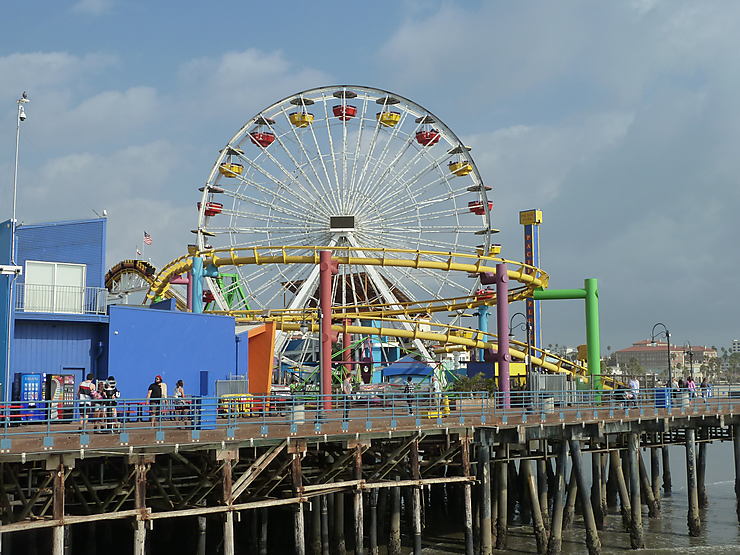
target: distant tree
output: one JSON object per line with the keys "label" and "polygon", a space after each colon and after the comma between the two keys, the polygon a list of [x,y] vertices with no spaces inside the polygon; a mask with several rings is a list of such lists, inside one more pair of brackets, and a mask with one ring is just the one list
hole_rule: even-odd
{"label": "distant tree", "polygon": [[629,359],[626,365],[626,370],[628,375],[633,376],[639,376],[644,375],[644,369],[641,364],[637,360],[635,357]]}

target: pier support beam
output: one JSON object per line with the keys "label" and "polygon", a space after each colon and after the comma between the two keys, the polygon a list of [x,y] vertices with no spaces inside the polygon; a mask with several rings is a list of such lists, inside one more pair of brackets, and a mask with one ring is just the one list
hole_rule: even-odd
{"label": "pier support beam", "polygon": [[[465,551],[466,555],[473,555],[474,549],[472,522],[472,509],[471,486],[470,482],[465,482],[463,485],[464,522]],[[466,437],[461,440],[461,456],[463,473],[466,477],[470,476],[470,440]]]}
{"label": "pier support beam", "polygon": [[[601,452],[593,452],[591,458],[592,479],[591,488],[591,504],[593,508],[596,526],[599,531],[604,529],[605,512],[601,502],[602,478]],[[593,447],[598,447],[595,443]]]}
{"label": "pier support beam", "polygon": [[[297,555],[305,555],[305,528],[303,508],[302,503],[297,503],[293,508],[293,521],[294,553]],[[292,487],[294,496],[298,497],[302,495],[303,491],[303,483],[301,459],[300,453],[292,453],[291,469]],[[225,555],[234,555],[232,544],[232,552],[225,552]],[[232,531],[232,543],[233,541],[233,529]],[[226,545],[226,535],[224,544]]]}
{"label": "pier support beam", "polygon": [[[59,457],[55,467],[52,471],[53,475],[53,505],[52,510],[54,519],[60,521],[64,520],[65,490],[65,473],[66,471],[62,457]],[[52,537],[52,551],[53,555],[64,555],[65,547],[65,526],[53,526]],[[5,479],[1,475],[0,479]]]}
{"label": "pier support beam", "polygon": [[[334,506],[333,517],[333,543],[337,554],[341,555],[345,555],[346,551],[345,528],[344,520],[345,514],[344,503],[345,495],[342,491],[334,494],[333,502]],[[322,544],[326,546],[327,553],[329,548],[328,516],[328,498],[321,501],[327,505],[327,523],[326,542],[323,538],[324,534],[322,527]],[[322,512],[325,506],[322,503]],[[324,526],[323,521],[321,526]]]}
{"label": "pier support beam", "polygon": [[565,469],[567,458],[568,447],[566,442],[562,441],[558,446],[558,454],[556,464],[555,486],[553,508],[547,552],[550,555],[555,555],[561,553],[562,541],[562,534],[563,516],[565,505]]}
{"label": "pier support beam", "polygon": [[540,444],[542,451],[543,457],[537,460],[537,483],[539,499],[539,504],[545,530],[549,530],[550,525],[549,518],[549,490],[547,471],[547,464],[548,444],[547,440],[542,440]]}
{"label": "pier support beam", "polygon": [[[322,555],[329,555],[330,551],[329,540],[329,512],[328,508],[329,500],[329,495],[322,495],[320,498],[320,518],[321,524],[320,535],[321,549]],[[342,515],[342,527],[341,531],[338,530],[334,533],[341,534],[342,540],[341,544],[337,540],[337,553],[344,554],[343,517]],[[342,493],[335,494],[334,505],[335,515],[338,510],[340,505],[339,500],[344,498]],[[343,515],[343,502],[341,504],[342,513]]]}
{"label": "pier support beam", "polygon": [[619,450],[614,450],[610,452],[610,463],[611,473],[615,480],[620,502],[620,510],[622,518],[623,528],[628,532],[631,528],[631,504],[628,490],[623,471],[621,458]]}
{"label": "pier support beam", "polygon": [[135,507],[140,513],[135,522],[134,547],[133,551],[134,555],[145,555],[146,550],[146,477],[151,461],[142,456],[138,456],[135,465],[135,485],[134,489],[135,497]]}
{"label": "pier support beam", "polygon": [[660,461],[659,447],[654,447],[650,449],[651,471],[651,483],[653,495],[660,509],[661,491]]}
{"label": "pier support beam", "polygon": [[[206,555],[207,521],[206,517],[202,516],[197,516],[197,525],[198,529],[197,532],[196,555]],[[265,552],[266,554],[266,547]]]}
{"label": "pier support beam", "polygon": [[[390,497],[390,510],[389,541],[387,550],[389,555],[401,555],[401,494],[400,487],[396,486],[391,488]],[[400,477],[396,476],[396,481],[400,481]]]}
{"label": "pier support beam", "polygon": [[586,543],[588,551],[590,555],[599,555],[601,552],[601,544],[596,526],[592,507],[590,502],[588,489],[581,456],[580,442],[572,438],[569,442],[573,467],[578,486],[578,493],[580,497],[583,508],[584,525],[586,529]]}
{"label": "pier support beam", "polygon": [[493,547],[492,543],[491,526],[491,496],[490,463],[490,446],[486,443],[481,443],[478,449],[478,475],[480,482],[480,502],[479,506],[480,514],[480,551],[481,555],[491,555]]}
{"label": "pier support beam", "polygon": [[[670,497],[672,494],[672,483],[670,465],[670,455],[668,446],[663,446],[661,449],[662,454],[663,476],[663,495],[666,497]],[[662,439],[665,441],[665,438]]]}
{"label": "pier support beam", "polygon": [[[355,538],[355,548],[354,553],[357,555],[364,555],[364,526],[363,495],[362,490],[358,486],[355,490],[353,497],[354,504],[353,509],[355,524],[354,522]],[[357,444],[354,449],[354,476],[356,480],[362,480],[362,457],[363,447]],[[416,464],[418,469],[418,442],[415,441],[413,445],[416,445]],[[412,446],[412,452],[414,451]]]}
{"label": "pier support beam", "polygon": [[545,553],[547,549],[547,545],[548,539],[540,507],[540,503],[537,485],[535,481],[535,477],[532,470],[533,461],[526,459],[521,459],[523,475],[527,488],[531,506],[531,510],[533,530],[535,536],[538,553]]}
{"label": "pier support beam", "polygon": [[[260,523],[259,532],[258,545],[259,555],[268,555],[268,548],[267,544],[268,538],[269,512],[267,508],[259,508],[259,519]],[[205,533],[203,536],[205,546]]]}
{"label": "pier support beam", "polygon": [[312,555],[322,555],[321,544],[321,511],[320,506],[321,502],[320,497],[315,497],[311,503],[311,538],[310,547]]}
{"label": "pier support beam", "polygon": [[689,531],[689,535],[695,537],[700,535],[701,529],[701,521],[699,511],[696,466],[695,456],[696,454],[695,429],[688,427],[685,431],[686,443],[685,447],[686,451],[687,480],[688,500],[688,515],[687,520]]}
{"label": "pier support beam", "polygon": [[508,510],[509,506],[508,491],[508,483],[509,463],[505,460],[507,455],[506,448],[503,444],[498,450],[498,459],[496,463],[498,498],[498,511],[496,527],[497,527],[496,542],[496,549],[504,550],[507,546],[508,520]]}
{"label": "pier support beam", "polygon": [[629,472],[631,503],[631,514],[630,541],[632,549],[640,549],[644,548],[644,543],[642,519],[642,514],[639,466],[638,462],[639,452],[639,437],[637,433],[631,432],[628,435],[628,451],[627,453]]}
{"label": "pier support beam", "polygon": [[378,517],[377,519],[378,511],[378,498],[379,494],[378,489],[374,489],[369,492],[369,527],[368,531],[369,555],[378,555]]}
{"label": "pier support beam", "polygon": [[700,508],[706,508],[708,505],[708,498],[705,485],[706,465],[706,460],[707,442],[702,441],[698,445],[697,470],[698,503]]}
{"label": "pier support beam", "polygon": [[637,454],[638,458],[639,474],[641,483],[642,491],[645,494],[648,508],[648,514],[649,518],[660,518],[660,505],[655,499],[653,491],[642,456],[638,447],[638,452]]}
{"label": "pier support beam", "polygon": [[[222,461],[222,500],[225,505],[230,507],[233,503],[233,461],[238,455],[238,450],[222,450],[216,458]],[[224,551],[224,555],[235,555],[234,520],[234,515],[233,511],[227,511],[224,516]]]}
{"label": "pier support beam", "polygon": [[577,497],[578,483],[575,474],[575,470],[573,466],[571,469],[567,486],[567,493],[563,519],[563,529],[567,529],[570,528],[574,519],[576,501]]}

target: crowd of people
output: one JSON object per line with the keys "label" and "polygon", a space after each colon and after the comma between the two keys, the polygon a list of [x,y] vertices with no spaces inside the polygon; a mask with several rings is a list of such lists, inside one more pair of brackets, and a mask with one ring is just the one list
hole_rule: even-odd
{"label": "crowd of people", "polygon": [[[83,429],[87,429],[90,423],[94,433],[111,432],[119,428],[118,415],[118,404],[117,399],[121,397],[115,377],[111,376],[96,381],[93,374],[89,373],[79,385],[78,390],[80,417]],[[161,375],[157,375],[147,389],[146,398],[148,400],[150,421],[153,427],[162,413],[162,403],[169,398],[167,385]],[[179,379],[176,383],[175,389],[173,394],[175,415],[185,419],[187,411],[187,403],[183,380]]]}

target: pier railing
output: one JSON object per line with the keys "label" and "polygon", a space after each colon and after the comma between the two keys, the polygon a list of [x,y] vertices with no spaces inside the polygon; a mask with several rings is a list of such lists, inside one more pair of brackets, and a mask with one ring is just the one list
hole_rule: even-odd
{"label": "pier railing", "polygon": [[644,418],[671,415],[730,412],[740,409],[740,385],[724,385],[690,391],[663,388],[639,390],[591,391],[513,391],[506,394],[482,392],[402,393],[364,392],[331,396],[332,409],[326,410],[323,396],[300,393],[288,396],[270,395],[227,395],[220,397],[198,397],[151,399],[79,400],[23,401],[0,407],[0,450],[8,450],[14,438],[44,437],[44,447],[51,448],[55,445],[54,437],[80,436],[80,445],[90,444],[90,434],[120,434],[121,443],[129,443],[132,433],[154,432],[159,441],[163,441],[165,431],[190,431],[192,438],[198,438],[201,431],[222,430],[231,439],[244,429],[257,436],[286,437],[298,434],[391,430],[401,427],[423,428],[436,426],[483,425],[551,421],[568,423],[597,419],[622,418]]}

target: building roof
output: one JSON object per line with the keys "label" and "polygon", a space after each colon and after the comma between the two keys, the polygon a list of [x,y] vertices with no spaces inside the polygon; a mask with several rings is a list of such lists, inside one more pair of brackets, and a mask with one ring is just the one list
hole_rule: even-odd
{"label": "building roof", "polygon": [[[630,347],[616,351],[616,353],[643,352],[658,351],[667,349],[667,342],[645,340],[641,340],[636,342]],[[670,347],[671,352],[681,352],[689,350],[693,353],[700,352],[716,352],[716,349],[704,346],[694,346],[678,345],[672,344]]]}

